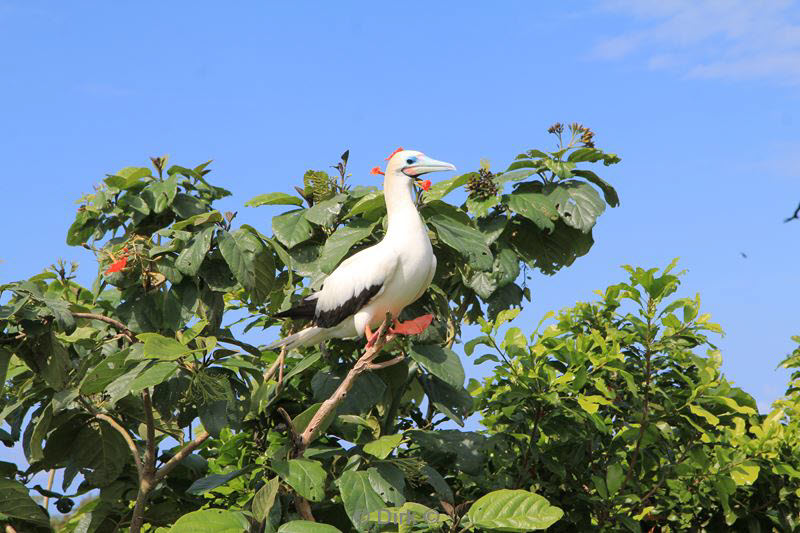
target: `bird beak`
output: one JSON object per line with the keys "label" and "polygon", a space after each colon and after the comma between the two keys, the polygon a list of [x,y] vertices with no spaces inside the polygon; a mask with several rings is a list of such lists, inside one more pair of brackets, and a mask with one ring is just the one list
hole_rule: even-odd
{"label": "bird beak", "polygon": [[419,155],[416,162],[403,168],[402,172],[410,177],[415,178],[424,174],[432,172],[452,170],[456,170],[456,167],[452,164],[436,160],[423,155]]}

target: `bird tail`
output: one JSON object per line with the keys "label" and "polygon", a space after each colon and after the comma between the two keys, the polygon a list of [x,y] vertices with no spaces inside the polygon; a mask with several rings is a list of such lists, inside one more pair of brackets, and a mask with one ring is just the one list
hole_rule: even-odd
{"label": "bird tail", "polygon": [[266,347],[270,351],[284,346],[288,351],[299,347],[312,345],[322,341],[326,338],[326,328],[318,327],[310,327],[276,341]]}

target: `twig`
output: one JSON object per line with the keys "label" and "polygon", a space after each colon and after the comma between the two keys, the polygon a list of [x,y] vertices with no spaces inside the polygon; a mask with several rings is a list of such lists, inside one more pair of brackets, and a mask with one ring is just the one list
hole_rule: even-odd
{"label": "twig", "polygon": [[158,482],[166,476],[171,471],[187,456],[207,440],[210,435],[207,432],[203,431],[181,449],[160,468],[153,475],[155,482]]}
{"label": "twig", "polygon": [[387,316],[376,333],[375,342],[372,346],[368,348],[351,369],[332,395],[322,403],[301,435],[299,439],[296,456],[301,456],[317,435],[323,422],[330,416],[343,401],[359,375],[366,371],[382,368],[398,363],[404,359],[400,356],[384,363],[372,363],[386,343],[394,339],[394,334],[387,334],[388,326],[391,322],[391,315],[387,313]]}
{"label": "twig", "polygon": [[297,493],[295,496],[295,506],[298,512],[303,519],[309,521],[314,522],[316,521],[311,511],[310,503],[304,498]]}
{"label": "twig", "polygon": [[0,339],[0,344],[12,344],[19,341],[24,339],[27,336],[23,333],[21,333],[13,337],[1,338]]}
{"label": "twig", "polygon": [[281,351],[279,356],[263,375],[263,379],[265,382],[271,379],[280,366],[282,366],[285,359],[285,347],[282,347]]}
{"label": "twig", "polygon": [[82,318],[101,321],[114,327],[119,331],[123,333],[133,342],[137,341],[135,334],[131,331],[121,322],[112,318],[103,315],[92,313],[72,312],[72,315],[76,318]]}
{"label": "twig", "polygon": [[146,440],[146,448],[144,464],[145,472],[149,475],[155,472],[155,460],[156,456],[155,441],[155,428],[152,405],[149,388],[145,388],[142,392],[142,396],[146,419],[146,429],[147,433]]}
{"label": "twig", "polygon": [[[51,491],[54,481],[55,472],[55,468],[52,468],[49,473],[48,481],[47,486],[47,492]],[[45,495],[44,498],[43,505],[45,509],[48,509],[49,501],[50,498],[49,495]]]}
{"label": "twig", "polygon": [[111,417],[105,414],[100,413],[95,415],[97,418],[106,422],[122,435],[126,442],[134,458],[135,463],[140,479],[143,475],[144,471],[137,447],[130,435],[124,428]]}

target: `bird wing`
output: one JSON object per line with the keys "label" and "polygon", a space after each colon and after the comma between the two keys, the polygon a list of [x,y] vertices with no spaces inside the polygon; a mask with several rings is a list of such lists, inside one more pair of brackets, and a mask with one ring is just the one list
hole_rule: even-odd
{"label": "bird wing", "polygon": [[316,302],[314,324],[323,327],[333,327],[360,310],[370,301],[383,292],[387,282],[394,274],[399,263],[398,255],[379,245],[358,252],[343,262],[325,279],[322,289],[314,295]]}

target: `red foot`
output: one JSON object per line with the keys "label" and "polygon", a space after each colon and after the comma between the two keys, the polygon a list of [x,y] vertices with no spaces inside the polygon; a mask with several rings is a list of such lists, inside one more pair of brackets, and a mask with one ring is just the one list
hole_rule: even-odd
{"label": "red foot", "polygon": [[393,327],[389,329],[390,333],[405,335],[412,335],[419,334],[426,330],[433,320],[433,314],[426,314],[410,321],[402,322],[397,321]]}

